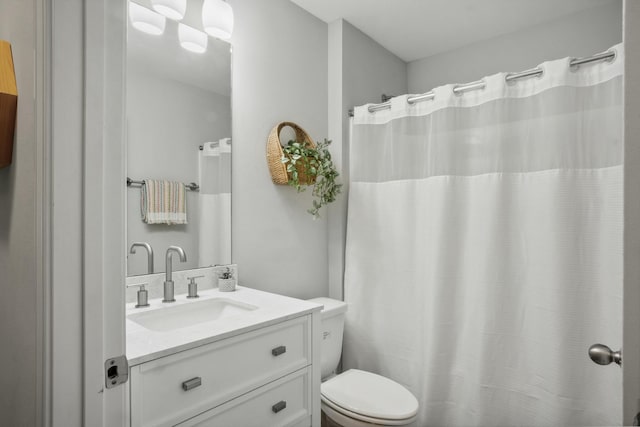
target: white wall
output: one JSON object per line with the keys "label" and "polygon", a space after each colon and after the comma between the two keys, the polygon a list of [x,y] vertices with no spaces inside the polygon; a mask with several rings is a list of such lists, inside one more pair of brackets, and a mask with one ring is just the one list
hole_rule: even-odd
{"label": "white wall", "polygon": [[[135,180],[150,179],[163,179],[179,181],[187,183],[199,181],[198,146],[208,141],[215,141],[231,135],[230,98],[154,74],[130,65],[127,71],[127,164],[127,175]],[[130,187],[127,192],[127,241],[129,246],[135,241],[149,242],[154,249],[155,271],[160,272],[165,270],[165,252],[170,245],[178,245],[186,251],[187,263],[174,262],[174,271],[198,267],[199,223],[199,203],[198,192],[186,191],[188,224],[182,225],[144,224],[141,219],[140,208],[140,187]],[[147,259],[145,250],[139,249],[134,255],[128,254],[128,275],[147,274]]]}
{"label": "white wall", "polygon": [[408,63],[408,93],[424,93],[435,87],[450,83],[464,83],[473,81],[498,72],[520,71],[534,67],[544,61],[571,56],[588,56],[605,50],[622,41],[622,0],[610,5],[598,7],[545,24],[470,45],[462,48]]}
{"label": "white wall", "polygon": [[328,268],[329,280],[329,296],[341,299],[343,292],[344,255],[346,233],[346,222],[349,172],[348,168],[349,158],[349,125],[348,111],[355,106],[370,102],[379,102],[382,94],[403,94],[407,92],[407,64],[349,23],[341,19],[329,24],[329,135],[333,142],[333,158],[341,173],[340,179],[343,184],[343,195],[330,207],[329,214]]}
{"label": "white wall", "polygon": [[298,195],[292,187],[272,184],[265,157],[266,141],[270,130],[281,121],[292,121],[300,125],[317,141],[327,137],[327,25],[287,0],[229,0],[235,14],[235,26],[232,40],[233,50],[233,76],[232,107],[234,148],[232,159],[232,227],[233,231],[232,260],[238,264],[241,284],[258,289],[304,298],[327,295],[327,222],[325,213],[321,213],[322,219],[314,220],[306,211],[311,205],[310,191]]}
{"label": "white wall", "polygon": [[0,424],[20,426],[36,425],[38,368],[37,363],[37,276],[36,267],[39,255],[36,238],[37,220],[36,216],[37,176],[36,108],[34,86],[36,78],[36,68],[34,52],[36,47],[36,1],[24,0],[19,2],[0,2],[0,39],[11,42],[18,89],[18,106],[17,125],[12,166],[0,169],[0,287],[2,294],[0,301],[0,338],[2,342],[0,353],[0,365],[2,372],[0,379]]}

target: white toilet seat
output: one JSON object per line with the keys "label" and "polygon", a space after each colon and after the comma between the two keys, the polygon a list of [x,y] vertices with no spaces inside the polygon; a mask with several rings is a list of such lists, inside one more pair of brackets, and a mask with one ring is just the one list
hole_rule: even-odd
{"label": "white toilet seat", "polygon": [[321,397],[321,408],[325,413],[328,416],[343,427],[367,427],[372,425],[391,426],[403,426],[412,423],[418,417],[414,415],[412,418],[394,420],[368,417],[363,415],[352,412],[335,404],[324,397]]}
{"label": "white toilet seat", "polygon": [[331,411],[344,415],[349,419],[356,420],[366,423],[384,425],[406,425],[415,420],[419,406],[416,398],[403,386],[388,378],[369,372],[351,369],[324,382],[321,386],[321,395],[322,403],[331,418]]}

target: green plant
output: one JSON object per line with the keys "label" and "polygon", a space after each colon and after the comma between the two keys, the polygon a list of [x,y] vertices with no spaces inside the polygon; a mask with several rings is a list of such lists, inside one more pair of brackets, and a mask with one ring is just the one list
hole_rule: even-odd
{"label": "green plant", "polygon": [[228,267],[227,267],[224,269],[226,270],[219,273],[219,278],[222,279],[229,279],[233,278],[232,272],[230,268]]}
{"label": "green plant", "polygon": [[305,191],[306,186],[313,185],[312,194],[315,198],[312,203],[312,208],[307,210],[315,218],[319,217],[319,211],[323,206],[335,201],[336,197],[341,191],[342,184],[336,183],[336,179],[339,175],[332,160],[328,147],[332,141],[326,139],[322,142],[318,142],[314,148],[311,144],[291,140],[283,148],[283,156],[281,160],[286,166],[289,178],[288,184],[293,187],[299,192]]}

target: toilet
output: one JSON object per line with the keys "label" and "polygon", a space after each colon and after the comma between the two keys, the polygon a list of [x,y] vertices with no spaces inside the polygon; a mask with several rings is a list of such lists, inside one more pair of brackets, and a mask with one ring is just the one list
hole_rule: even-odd
{"label": "toilet", "polygon": [[310,300],[324,306],[321,315],[322,340],[321,355],[321,408],[324,415],[329,418],[329,424],[345,427],[398,426],[408,425],[415,421],[419,405],[415,396],[404,387],[393,380],[377,374],[357,369],[351,369],[335,376],[341,354],[345,314],[347,310],[347,303],[329,298],[315,298]]}

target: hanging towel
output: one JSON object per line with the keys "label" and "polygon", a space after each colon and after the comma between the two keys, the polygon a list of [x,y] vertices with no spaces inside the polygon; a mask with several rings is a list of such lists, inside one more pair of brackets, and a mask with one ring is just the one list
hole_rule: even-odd
{"label": "hanging towel", "polygon": [[186,189],[182,182],[155,180],[144,180],[141,190],[141,211],[142,221],[148,224],[187,224],[186,201],[185,193]]}

